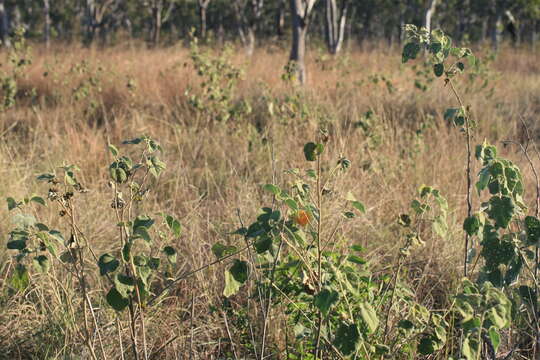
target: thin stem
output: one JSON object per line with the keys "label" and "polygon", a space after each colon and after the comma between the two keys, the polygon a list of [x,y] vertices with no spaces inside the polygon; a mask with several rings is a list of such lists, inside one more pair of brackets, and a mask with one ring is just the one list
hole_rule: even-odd
{"label": "thin stem", "polygon": [[[322,204],[321,173],[321,167],[320,154],[317,158],[317,203],[318,213],[317,236],[317,264],[318,272],[317,270],[318,284],[317,282],[318,291],[320,292],[322,288],[322,254],[321,243],[322,221]],[[320,351],[321,334],[322,322],[322,313],[319,309],[318,314],[317,333],[315,351],[315,360],[319,359]]]}
{"label": "thin stem", "polygon": [[[467,179],[467,217],[471,217],[472,213],[472,200],[471,196],[472,184],[471,165],[472,161],[471,142],[470,123],[469,114],[465,113],[465,130],[466,134],[467,154],[467,167],[466,171]],[[467,265],[470,237],[466,231],[465,233],[464,263],[464,276],[467,277],[468,272]],[[448,84],[449,83],[453,93],[460,105],[464,112],[466,112],[466,108],[453,83],[451,79],[447,79]]]}

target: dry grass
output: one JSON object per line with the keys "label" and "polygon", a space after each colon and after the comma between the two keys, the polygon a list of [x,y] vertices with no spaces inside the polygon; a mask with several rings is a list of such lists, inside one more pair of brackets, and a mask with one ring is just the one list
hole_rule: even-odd
{"label": "dry grass", "polygon": [[[186,89],[198,83],[185,48],[150,50],[135,48],[115,48],[96,51],[74,47],[59,47],[47,52],[39,48],[34,51],[34,61],[21,88],[35,88],[38,96],[34,101],[23,98],[17,107],[0,115],[0,161],[1,165],[0,198],[20,198],[29,193],[43,193],[48,189],[35,183],[35,175],[68,162],[82,167],[82,181],[91,191],[79,200],[80,222],[98,254],[114,246],[114,221],[110,216],[110,192],[107,187],[107,142],[115,143],[145,133],[162,142],[168,167],[145,210],[150,213],[171,212],[180,218],[185,230],[177,245],[182,269],[194,269],[213,260],[210,248],[216,241],[237,242],[229,233],[239,227],[238,210],[245,222],[272,200],[260,188],[274,178],[279,185],[285,182],[284,170],[302,165],[302,145],[313,138],[321,124],[331,131],[328,160],[345,154],[353,164],[348,176],[333,186],[337,192],[351,191],[369,208],[366,216],[348,226],[350,241],[364,245],[375,268],[388,266],[399,246],[394,226],[396,215],[407,210],[418,186],[428,184],[439,188],[450,202],[451,232],[446,241],[428,238],[425,249],[415,252],[410,272],[420,300],[427,304],[441,304],[461,274],[462,233],[460,229],[465,209],[465,149],[463,136],[444,122],[441,112],[454,102],[448,89],[437,81],[426,93],[414,88],[414,72],[400,64],[399,52],[375,47],[369,51],[354,51],[341,60],[310,58],[309,85],[302,96],[311,113],[306,119],[270,117],[265,98],[283,99],[292,90],[279,79],[287,55],[282,49],[260,49],[249,62],[237,53],[232,61],[246,70],[244,80],[239,83],[238,97],[250,100],[254,111],[244,119],[233,119],[225,124],[198,125],[184,95]],[[149,312],[147,329],[152,352],[168,343],[156,358],[187,358],[193,328],[197,358],[208,359],[217,357],[228,338],[222,314],[209,312],[209,307],[221,304],[223,265],[217,265],[183,282],[163,306]],[[59,353],[79,350],[83,359],[88,357],[80,342],[79,325],[72,323],[73,301],[71,292],[56,293],[57,285],[49,288],[33,288],[25,298],[0,298],[0,359],[55,358]],[[479,125],[473,143],[520,138],[518,117],[523,116],[533,128],[540,123],[540,66],[537,52],[507,48],[493,64],[493,95],[487,98],[484,91],[463,94]],[[72,94],[83,78],[69,70],[87,60],[92,75],[99,76],[101,91],[92,95],[99,106],[89,115],[87,101],[74,101]],[[377,115],[372,131],[381,141],[377,146],[354,124],[370,109]],[[527,184],[532,184],[531,172],[516,149],[506,148],[504,154],[517,162],[524,171]],[[5,239],[11,223],[5,206],[0,207],[0,239]],[[3,266],[0,282],[1,289],[11,266],[10,253],[0,251]],[[384,83],[370,81],[372,75],[385,76],[394,87],[391,93]],[[62,228],[51,209],[38,214]],[[115,337],[115,324],[104,324],[105,339]],[[272,331],[277,346],[284,336],[278,325]],[[57,274],[67,289],[74,282],[67,274]],[[135,82],[134,90],[128,91],[128,80]],[[40,281],[55,281],[44,275]],[[528,199],[535,195],[529,186]]]}

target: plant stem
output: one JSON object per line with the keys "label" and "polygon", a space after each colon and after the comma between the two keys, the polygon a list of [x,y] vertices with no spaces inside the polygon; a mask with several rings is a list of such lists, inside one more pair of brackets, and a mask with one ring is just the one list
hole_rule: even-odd
{"label": "plant stem", "polygon": [[[459,95],[451,79],[448,79],[448,83],[449,83],[453,93],[465,113],[464,115],[465,121],[466,143],[467,145],[467,167],[466,171],[467,179],[467,217],[471,217],[472,213],[472,200],[471,196],[472,186],[471,166],[472,161],[471,144],[470,121],[469,115],[460,96]],[[468,273],[467,265],[470,237],[466,231],[465,233],[464,263],[464,276],[467,277]]]}
{"label": "plant stem", "polygon": [[[320,153],[317,157],[317,204],[318,212],[317,235],[317,261],[318,291],[320,292],[322,288],[322,256],[321,242],[322,220],[322,204],[321,173],[321,168]],[[315,357],[315,360],[319,359],[320,344],[321,340],[322,317],[322,313],[319,309],[318,314],[317,331],[316,344],[314,353]]]}

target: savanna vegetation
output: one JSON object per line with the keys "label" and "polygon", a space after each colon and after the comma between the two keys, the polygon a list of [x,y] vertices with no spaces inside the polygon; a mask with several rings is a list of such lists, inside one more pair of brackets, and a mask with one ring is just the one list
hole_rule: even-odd
{"label": "savanna vegetation", "polygon": [[68,1],[0,1],[0,159],[2,165],[0,225],[0,359],[539,359],[540,326],[538,305],[540,226],[540,65],[536,40],[540,5],[537,1],[289,1]]}

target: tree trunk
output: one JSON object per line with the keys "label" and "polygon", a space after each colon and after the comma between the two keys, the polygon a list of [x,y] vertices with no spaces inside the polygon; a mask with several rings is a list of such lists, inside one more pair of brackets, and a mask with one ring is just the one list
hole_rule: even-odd
{"label": "tree trunk", "polygon": [[161,15],[162,17],[163,0],[156,0],[153,2],[152,11],[153,24],[152,35],[152,44],[155,48],[159,43],[160,39],[160,34],[161,30],[162,20]]}
{"label": "tree trunk", "polygon": [[49,0],[43,0],[44,25],[44,39],[47,49],[50,47],[50,30],[51,26],[50,11],[50,5]]}
{"label": "tree trunk", "polygon": [[336,0],[326,0],[326,35],[328,51],[333,55],[338,54],[341,50],[344,38],[346,27],[346,21],[348,9],[350,4],[349,0],[344,0],[340,10],[338,8]]}
{"label": "tree trunk", "polygon": [[6,9],[5,11],[5,7],[4,0],[0,0],[0,37],[1,45],[6,47],[10,47],[11,45],[9,37],[8,19],[8,15]]}
{"label": "tree trunk", "polygon": [[436,7],[438,3],[438,0],[429,0],[428,7],[425,16],[424,23],[424,27],[429,31],[427,32],[431,32],[432,19],[434,12],[435,14]]}
{"label": "tree trunk", "polygon": [[290,4],[292,17],[292,43],[289,61],[289,70],[295,75],[298,82],[303,85],[307,80],[305,64],[306,42],[306,37],[309,20],[309,16],[313,8],[315,0],[290,0]]}
{"label": "tree trunk", "polygon": [[285,0],[280,0],[280,4],[279,4],[276,16],[276,34],[278,38],[282,38],[284,34],[285,18],[285,6],[286,8]]}
{"label": "tree trunk", "polygon": [[207,10],[210,0],[198,0],[199,7],[200,25],[200,35],[201,39],[206,40],[207,36]]}
{"label": "tree trunk", "polygon": [[491,22],[491,35],[492,47],[494,51],[498,50],[502,37],[502,30],[503,26],[502,22],[503,12],[503,7],[496,3],[496,10]]}

